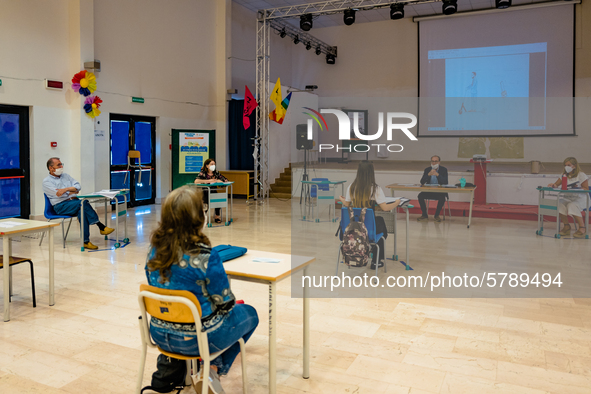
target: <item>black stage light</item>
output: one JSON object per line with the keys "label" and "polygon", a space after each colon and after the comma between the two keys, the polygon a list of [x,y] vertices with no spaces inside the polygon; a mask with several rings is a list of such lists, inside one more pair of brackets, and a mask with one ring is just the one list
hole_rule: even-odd
{"label": "black stage light", "polygon": [[404,18],[404,4],[398,3],[390,5],[390,17],[392,20],[396,20]]}
{"label": "black stage light", "polygon": [[495,0],[495,4],[497,9],[505,9],[510,7],[512,3],[512,1],[510,0]]}
{"label": "black stage light", "polygon": [[356,10],[352,9],[348,9],[344,11],[344,21],[345,25],[349,26],[353,24],[355,21],[355,16]]}
{"label": "black stage light", "polygon": [[451,15],[455,13],[457,10],[457,0],[445,0],[443,1],[442,10],[443,14],[447,15]]}
{"label": "black stage light", "polygon": [[310,50],[312,47],[312,46],[310,42],[307,42],[305,46],[306,50]]}
{"label": "black stage light", "polygon": [[321,48],[322,47],[318,46],[315,51],[316,55],[320,55],[321,53]]}
{"label": "black stage light", "polygon": [[299,35],[296,35],[293,40],[293,43],[297,45],[300,42]]}
{"label": "black stage light", "polygon": [[280,32],[279,34],[281,38],[285,38],[287,34],[285,28],[283,28]]}
{"label": "black stage light", "polygon": [[326,57],[326,63],[329,64],[335,64],[336,60],[335,56],[331,54],[327,54]]}
{"label": "black stage light", "polygon": [[313,24],[312,19],[312,15],[310,14],[304,14],[306,15],[301,15],[300,20],[300,28],[304,31],[308,31],[312,28]]}

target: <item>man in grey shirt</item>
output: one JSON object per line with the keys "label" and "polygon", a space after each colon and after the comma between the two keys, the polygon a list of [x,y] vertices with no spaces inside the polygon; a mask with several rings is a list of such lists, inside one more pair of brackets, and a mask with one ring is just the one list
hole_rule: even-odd
{"label": "man in grey shirt", "polygon": [[[80,210],[81,206],[80,202],[76,196],[79,192],[81,188],[80,183],[66,173],[63,173],[63,165],[58,157],[52,157],[47,162],[47,166],[50,175],[43,180],[43,190],[49,199],[56,213],[62,215],[77,216],[80,222]],[[83,204],[84,206],[84,247],[90,249],[98,250],[98,247],[90,242],[89,226],[95,224],[99,227],[100,235],[107,235],[113,232],[114,229],[107,227],[99,221],[98,215],[86,199]]]}

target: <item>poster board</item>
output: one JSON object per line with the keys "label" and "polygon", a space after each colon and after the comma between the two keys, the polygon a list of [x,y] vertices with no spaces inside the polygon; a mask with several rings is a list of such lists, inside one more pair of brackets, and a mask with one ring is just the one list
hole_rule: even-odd
{"label": "poster board", "polygon": [[210,158],[215,159],[215,130],[200,130],[172,129],[172,188],[175,189],[188,183],[193,182],[202,167],[204,161]]}

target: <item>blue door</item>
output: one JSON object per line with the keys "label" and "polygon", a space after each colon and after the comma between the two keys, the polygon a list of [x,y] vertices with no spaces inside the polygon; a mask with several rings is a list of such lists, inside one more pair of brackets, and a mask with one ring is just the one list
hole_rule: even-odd
{"label": "blue door", "polygon": [[30,214],[29,141],[29,107],[0,105],[0,219],[16,217],[28,219]]}

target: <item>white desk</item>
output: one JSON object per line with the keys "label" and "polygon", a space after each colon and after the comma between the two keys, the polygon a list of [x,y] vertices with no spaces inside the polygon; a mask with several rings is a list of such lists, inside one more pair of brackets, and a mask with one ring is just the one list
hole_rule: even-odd
{"label": "white desk", "polygon": [[[189,183],[186,185],[195,187],[206,188],[208,189],[208,219],[207,226],[212,228],[211,217],[211,210],[217,208],[224,208],[226,217],[225,226],[228,226],[233,220],[233,182],[220,182],[216,183]],[[215,189],[225,187],[225,192],[216,192],[212,198],[212,188]],[[230,219],[228,219],[228,196],[230,196]],[[228,187],[230,187],[230,193],[228,193]]]}
{"label": "white desk", "polygon": [[[10,320],[10,276],[11,269],[9,264],[11,252],[11,237],[44,231],[48,231],[49,255],[49,305],[54,306],[54,227],[61,225],[58,223],[12,218],[0,220],[0,235],[3,239],[3,262],[7,262],[3,269],[3,277],[4,317],[5,322]],[[21,224],[8,227],[2,227],[2,224],[12,223],[20,223]]]}
{"label": "white desk", "polygon": [[[249,250],[246,254],[238,258],[224,263],[224,267],[229,278],[234,279],[265,284],[269,286],[269,393],[276,394],[276,283],[288,277],[293,273],[303,269],[306,275],[308,265],[315,261],[314,257],[299,256],[253,250]],[[309,351],[310,347],[309,334],[309,308],[308,289],[304,287],[303,310],[303,375],[305,379],[309,378]],[[258,257],[270,258],[282,260],[278,263],[272,263],[252,262],[252,259]]]}
{"label": "white desk", "polygon": [[[81,206],[80,229],[80,239],[81,251],[85,251],[84,244],[84,234],[83,230],[84,216],[84,211],[83,206],[84,200],[90,200],[104,201],[105,207],[105,226],[108,222],[108,202],[113,201],[115,202],[116,209],[115,228],[116,239],[115,248],[120,248],[119,227],[119,216],[125,215],[124,237],[123,242],[128,244],[129,240],[127,234],[127,194],[129,194],[129,189],[122,189],[112,198],[96,194],[82,195],[78,195],[77,197],[80,201]],[[123,196],[124,209],[120,211],[119,208],[119,203],[117,197]],[[105,240],[109,239],[107,235],[105,235]]]}

